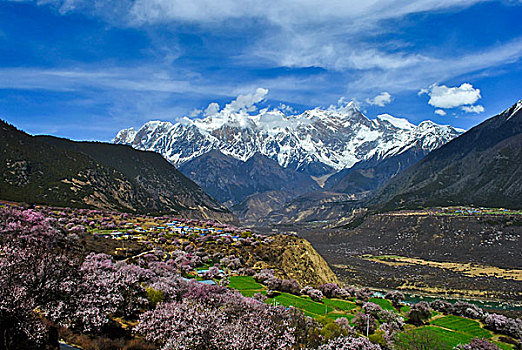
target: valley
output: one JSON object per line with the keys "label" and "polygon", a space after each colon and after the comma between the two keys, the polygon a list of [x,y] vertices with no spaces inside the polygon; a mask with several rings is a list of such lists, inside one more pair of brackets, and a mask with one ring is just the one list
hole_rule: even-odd
{"label": "valley", "polygon": [[423,293],[448,297],[488,299],[520,303],[522,299],[521,263],[520,238],[522,234],[522,213],[517,210],[458,207],[444,207],[425,210],[408,210],[367,215],[353,221],[353,227],[328,228],[326,223],[296,226],[273,226],[274,232],[296,231],[309,240],[325,259],[343,282],[386,289],[398,289],[413,293]]}
{"label": "valley", "polygon": [[[52,239],[56,246],[51,259],[61,260],[61,254],[66,254],[71,264],[82,261],[79,277],[68,266],[70,276],[45,274],[46,289],[51,291],[62,283],[52,278],[66,278],[66,285],[80,283],[87,298],[79,304],[74,300],[63,300],[55,310],[54,298],[41,297],[41,311],[48,323],[55,317],[54,313],[70,303],[75,307],[59,311],[69,325],[58,330],[59,341],[83,349],[95,349],[101,345],[108,349],[125,348],[154,349],[166,342],[155,334],[176,341],[228,348],[229,322],[240,322],[242,327],[254,327],[255,345],[261,340],[270,348],[288,339],[289,346],[329,344],[340,336],[355,339],[368,337],[367,343],[388,346],[405,342],[402,338],[428,331],[449,348],[481,338],[501,349],[512,350],[520,331],[514,317],[521,311],[511,302],[519,300],[513,295],[509,303],[496,305],[475,300],[470,303],[461,301],[474,293],[453,294],[451,289],[433,298],[403,293],[396,290],[429,292],[406,285],[381,291],[364,287],[361,283],[375,282],[360,276],[350,281],[340,270],[348,267],[333,265],[336,276],[324,260],[305,239],[285,234],[265,236],[227,224],[168,216],[151,216],[100,210],[39,206],[29,209],[14,202],[1,202],[0,207],[0,232],[3,246],[13,248],[24,239]],[[443,263],[394,255],[366,255],[350,257],[391,267],[421,266],[467,274],[474,277],[492,274],[503,280],[522,281],[522,271],[467,264]],[[388,217],[413,218],[423,217],[466,218],[473,209],[459,207],[425,211],[389,213]],[[222,344],[214,337],[201,340],[207,330],[199,330],[203,321],[178,323],[177,319],[191,312],[203,312],[211,328],[228,335]],[[501,210],[481,209],[472,213],[490,220],[492,214],[516,221],[521,213]],[[32,346],[33,338],[19,335],[16,339],[4,336],[3,341],[15,346]],[[275,335],[281,328],[279,317],[298,325],[281,335]],[[40,260],[44,271],[64,268],[63,261],[56,266],[45,260]],[[250,346],[250,332],[241,333],[240,346]],[[9,275],[11,267],[1,265],[0,273],[19,283],[24,283]],[[48,329],[40,335],[49,342],[53,339],[52,331]],[[270,328],[270,333],[256,333],[260,323]],[[27,262],[23,257],[16,271],[24,271]],[[422,271],[418,269],[408,279],[415,282]],[[44,259],[45,255],[29,255],[28,259]],[[349,269],[356,273],[358,264],[356,259]],[[223,314],[224,322],[219,315],[205,314],[209,310]],[[497,318],[507,323],[509,328],[495,323]],[[387,278],[387,269],[380,269],[380,277]],[[2,258],[10,257],[11,251],[5,249]],[[28,252],[38,247],[20,247]],[[485,297],[498,298],[497,294],[491,293]],[[371,276],[376,273],[370,270],[364,273]],[[180,295],[184,298],[183,302],[175,301]],[[106,291],[108,280],[113,286]],[[39,288],[32,293],[41,293],[43,289]],[[12,328],[2,326],[10,332]]]}

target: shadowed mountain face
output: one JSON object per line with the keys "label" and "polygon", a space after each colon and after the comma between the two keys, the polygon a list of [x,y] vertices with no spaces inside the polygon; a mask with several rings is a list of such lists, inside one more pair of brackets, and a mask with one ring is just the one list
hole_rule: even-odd
{"label": "shadowed mountain face", "polygon": [[78,142],[46,136],[31,136],[5,123],[0,120],[0,136],[3,142],[3,146],[0,152],[0,199],[51,205],[100,208],[141,213],[175,213],[189,217],[214,219],[224,221],[233,221],[233,216],[228,210],[208,195],[197,185],[182,174],[158,154],[150,152],[137,151],[128,146],[89,142]]}
{"label": "shadowed mountain face", "polygon": [[522,100],[502,113],[485,121],[454,140],[427,155],[423,160],[400,174],[378,191],[371,201],[372,204],[386,210],[427,206],[466,205],[497,207],[522,208]]}
{"label": "shadowed mountain face", "polygon": [[363,196],[372,192],[387,181],[423,158],[430,151],[414,146],[400,154],[388,158],[382,159],[375,157],[360,162],[356,164],[351,168],[343,170],[329,177],[325,184],[324,188],[329,191]]}
{"label": "shadowed mountain face", "polygon": [[282,167],[275,161],[259,153],[254,155],[245,162],[224,154],[217,150],[213,150],[182,165],[179,170],[195,181],[208,193],[221,202],[231,206],[239,204],[249,196],[270,191],[279,191],[286,199],[289,195],[294,196],[320,188],[309,176],[291,169]]}

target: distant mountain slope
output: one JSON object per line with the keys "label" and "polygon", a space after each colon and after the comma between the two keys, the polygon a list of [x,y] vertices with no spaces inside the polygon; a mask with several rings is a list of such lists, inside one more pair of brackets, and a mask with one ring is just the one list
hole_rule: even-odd
{"label": "distant mountain slope", "polygon": [[360,162],[356,164],[351,168],[343,170],[329,177],[324,186],[325,190],[335,192],[351,194],[359,196],[369,194],[390,179],[417,162],[430,152],[416,147],[410,149],[397,155],[383,159],[379,159],[375,157]]}
{"label": "distant mountain slope", "polygon": [[443,145],[453,138],[449,134],[442,138],[441,129],[442,127],[429,121],[425,121],[416,127],[410,124],[405,120],[400,123],[394,120],[398,119],[387,115],[380,115],[377,120],[384,122],[391,121],[400,126],[406,130],[415,130],[416,135],[413,140],[402,148],[397,149],[393,154],[386,155],[376,154],[369,158],[360,161],[350,168],[344,169],[328,178],[325,184],[324,188],[329,191],[358,195],[364,195],[372,192],[385,182],[402,171],[419,161],[431,151]]}
{"label": "distant mountain slope", "polygon": [[502,113],[485,121],[464,134],[429,154],[421,161],[393,179],[377,192],[371,203],[383,209],[411,208],[426,206],[452,205],[456,204],[497,207],[522,208],[522,99],[520,101]]}
{"label": "distant mountain slope", "polygon": [[18,130],[0,120],[0,134],[3,144],[0,153],[0,198],[8,200],[55,205],[101,208],[146,213],[176,213],[190,217],[201,218],[210,218],[225,221],[233,221],[232,214],[204,192],[200,187],[183,175],[158,154],[134,150],[130,147],[105,143],[83,142],[75,142],[48,136],[32,136]]}
{"label": "distant mountain slope", "polygon": [[275,161],[261,154],[256,153],[246,161],[242,161],[222,153],[218,150],[213,150],[185,163],[180,167],[180,171],[200,185],[205,191],[221,202],[231,206],[235,205],[243,201],[248,196],[269,191],[281,191],[292,194],[293,196],[319,189],[317,183],[308,176],[289,168],[283,168]]}

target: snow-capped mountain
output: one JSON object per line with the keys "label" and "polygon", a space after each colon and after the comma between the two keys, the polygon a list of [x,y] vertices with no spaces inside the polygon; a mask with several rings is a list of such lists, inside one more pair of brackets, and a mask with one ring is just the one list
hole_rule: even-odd
{"label": "snow-capped mountain", "polygon": [[278,109],[265,109],[253,114],[244,109],[238,111],[225,108],[219,112],[201,119],[190,119],[186,117],[177,123],[150,121],[144,125],[137,131],[132,128],[121,130],[114,139],[114,143],[131,145],[138,149],[158,152],[175,165],[179,166],[212,150],[219,150],[224,154],[246,162],[257,153],[277,161],[282,167],[294,169],[313,175],[319,175],[348,168],[360,161],[372,158],[382,159],[402,153],[413,147],[420,147],[424,150],[430,151],[439,147],[461,134],[463,130],[426,121],[414,126],[407,120],[383,114],[372,120],[361,113],[354,103],[351,102],[342,107],[325,109],[315,108],[296,115],[288,115]]}

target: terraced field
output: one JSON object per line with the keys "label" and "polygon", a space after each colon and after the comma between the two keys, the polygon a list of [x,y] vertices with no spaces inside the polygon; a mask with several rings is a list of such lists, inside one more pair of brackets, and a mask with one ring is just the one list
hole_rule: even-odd
{"label": "terraced field", "polygon": [[303,311],[313,317],[321,315],[326,315],[335,309],[325,303],[321,303],[313,301],[307,297],[296,296],[291,294],[286,293],[282,293],[274,298],[268,298],[266,303],[271,303],[275,302],[277,304],[289,307],[292,306],[297,308]]}
{"label": "terraced field", "polygon": [[492,336],[491,332],[483,328],[481,328],[480,324],[476,321],[452,315],[448,315],[440,318],[436,318],[431,321],[430,324],[439,326],[440,327],[456,331],[476,337],[481,338],[491,338]]}
{"label": "terraced field", "polygon": [[323,298],[323,303],[332,307],[339,310],[346,311],[352,310],[356,308],[356,304],[353,302],[337,299],[329,299],[325,298],[324,300]]}
{"label": "terraced field", "polygon": [[[491,332],[481,327],[480,323],[474,320],[462,317],[450,315],[441,315],[436,312],[432,312],[432,316],[427,325],[413,329],[416,332],[426,329],[438,336],[451,347],[461,344],[465,344],[474,338],[486,338],[493,342],[500,348],[504,350],[514,349],[512,346],[498,341],[498,337]],[[324,320],[324,316],[330,319],[346,318],[351,321],[355,315],[361,311],[361,307],[351,300],[347,300],[323,298],[321,302],[312,301],[309,296],[298,296],[283,292],[272,298],[267,298],[266,302],[271,304],[296,307],[308,316],[315,318],[320,321]],[[257,293],[266,294],[267,288],[261,284],[256,282],[253,277],[241,276],[230,277],[230,282],[229,287],[236,289],[246,296],[251,296]],[[400,311],[396,310],[388,299],[372,298],[369,301],[379,305],[384,309],[399,313],[404,319],[410,308],[409,306],[402,306]],[[412,329],[410,325],[406,328]]]}
{"label": "terraced field", "polygon": [[[425,326],[414,329],[419,332],[424,329],[428,329],[429,330],[440,337],[444,342],[452,348],[459,344],[464,344],[469,343],[469,341],[477,336],[472,335],[461,331],[454,331],[447,329],[441,328],[437,326]],[[511,345],[504,343],[493,341],[500,349],[507,350],[514,349]],[[464,321],[472,321],[460,317],[456,317]],[[464,329],[466,328],[465,323],[467,322],[462,322]]]}
{"label": "terraced field", "polygon": [[382,308],[386,310],[396,311],[396,310],[393,306],[390,301],[386,299],[376,298],[370,298],[370,300],[369,301],[374,303],[378,305]]}

